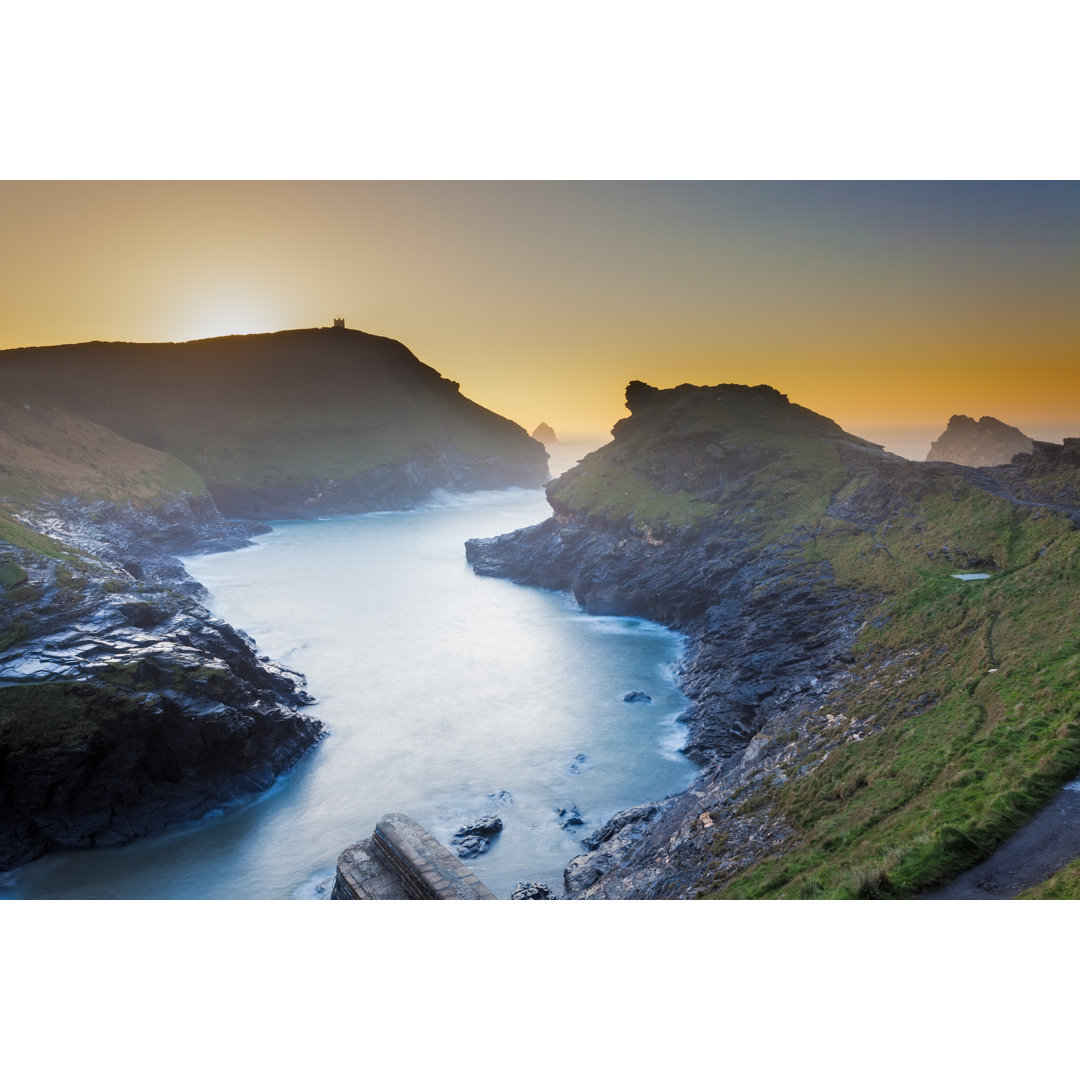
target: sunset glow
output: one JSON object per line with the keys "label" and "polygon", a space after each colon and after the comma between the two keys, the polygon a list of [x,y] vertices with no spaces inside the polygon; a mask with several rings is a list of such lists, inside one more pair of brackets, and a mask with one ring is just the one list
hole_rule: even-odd
{"label": "sunset glow", "polygon": [[342,314],[348,326],[399,339],[478,402],[531,428],[543,420],[563,434],[604,432],[623,415],[623,389],[631,378],[658,384],[739,382],[772,384],[797,401],[863,433],[904,426],[941,430],[951,413],[990,414],[1035,433],[1080,434],[1080,185],[1072,183],[757,183],[7,182],[0,184],[0,222],[5,240],[0,258],[0,348],[104,339],[158,341],[324,325]]}

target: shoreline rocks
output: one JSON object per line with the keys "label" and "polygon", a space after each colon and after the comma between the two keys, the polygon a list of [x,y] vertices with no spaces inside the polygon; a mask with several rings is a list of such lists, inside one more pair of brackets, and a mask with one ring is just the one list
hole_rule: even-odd
{"label": "shoreline rocks", "polygon": [[68,501],[44,505],[30,526],[71,546],[55,555],[0,543],[0,561],[13,568],[0,616],[0,870],[12,869],[52,850],[114,845],[194,819],[269,787],[324,735],[322,722],[297,710],[313,702],[301,675],[257,656],[252,641],[201,606],[200,589],[158,539],[177,550],[219,550],[244,544],[254,528],[248,523],[228,523],[206,498],[173,501],[144,510]]}
{"label": "shoreline rocks", "polygon": [[477,857],[489,850],[492,837],[502,832],[503,824],[499,817],[492,815],[479,817],[475,822],[457,829],[451,842],[457,849],[458,857],[464,859]]}

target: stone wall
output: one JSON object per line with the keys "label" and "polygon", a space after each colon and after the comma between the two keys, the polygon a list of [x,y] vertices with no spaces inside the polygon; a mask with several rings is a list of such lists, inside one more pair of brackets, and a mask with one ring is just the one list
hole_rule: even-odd
{"label": "stone wall", "polygon": [[389,814],[379,820],[371,838],[348,847],[339,856],[332,900],[390,899],[395,900],[492,900],[497,898],[463,863],[414,820],[403,814]]}

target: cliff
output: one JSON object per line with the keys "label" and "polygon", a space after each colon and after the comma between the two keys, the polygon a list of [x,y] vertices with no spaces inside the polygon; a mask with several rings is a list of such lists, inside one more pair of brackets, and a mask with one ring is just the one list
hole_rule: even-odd
{"label": "cliff", "polygon": [[476,572],[570,592],[587,611],[652,617],[687,634],[680,679],[689,698],[687,750],[704,768],[691,790],[659,804],[631,809],[594,834],[566,873],[567,894],[577,897],[911,896],[977,862],[1080,768],[1079,694],[1071,678],[1076,642],[1069,614],[1078,597],[1075,464],[1027,461],[997,471],[906,462],[854,436],[767,387],[683,387],[661,391],[636,382],[627,389],[631,416],[614,427],[613,441],[549,486],[550,520],[501,538],[469,541],[465,550]]}
{"label": "cliff", "polygon": [[288,331],[185,342],[148,344],[99,342],[0,351],[0,372],[6,401],[37,400],[64,409],[138,445],[160,451],[195,471],[224,514],[268,519],[410,507],[437,488],[464,491],[511,486],[539,486],[547,479],[546,452],[522,428],[465,398],[456,385],[420,361],[400,342],[359,331],[338,328]]}
{"label": "cliff", "polygon": [[1017,428],[1007,425],[993,417],[985,416],[978,420],[962,415],[954,415],[949,419],[946,430],[931,446],[925,461],[943,461],[975,467],[990,466],[1009,463],[1015,454],[1031,452],[1033,440]]}

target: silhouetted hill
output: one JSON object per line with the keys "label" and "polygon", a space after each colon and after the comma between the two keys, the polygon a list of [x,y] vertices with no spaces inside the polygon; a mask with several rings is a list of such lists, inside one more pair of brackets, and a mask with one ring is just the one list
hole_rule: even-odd
{"label": "silhouetted hill", "polygon": [[1031,453],[1033,440],[1017,428],[1007,425],[993,417],[985,416],[977,421],[965,415],[954,415],[949,420],[946,430],[931,446],[925,461],[944,461],[975,467],[1008,464],[1016,453]]}
{"label": "silhouetted hill", "polygon": [[0,377],[8,399],[23,392],[66,409],[131,440],[179,459],[198,472],[224,513],[264,518],[306,516],[408,506],[437,487],[463,491],[514,485],[540,486],[547,477],[545,452],[521,427],[465,398],[457,387],[394,340],[348,329],[311,329],[160,344],[100,342],[0,351]]}

